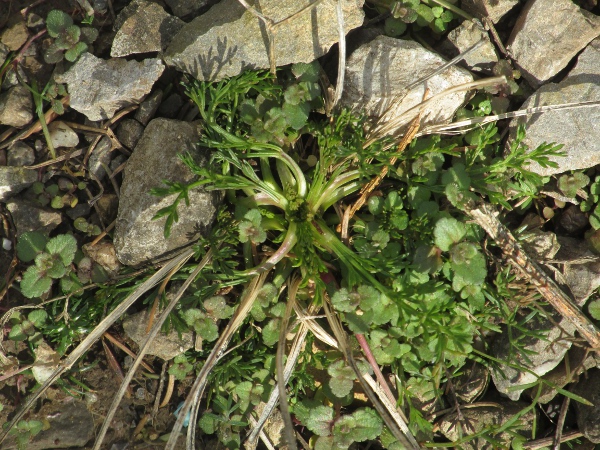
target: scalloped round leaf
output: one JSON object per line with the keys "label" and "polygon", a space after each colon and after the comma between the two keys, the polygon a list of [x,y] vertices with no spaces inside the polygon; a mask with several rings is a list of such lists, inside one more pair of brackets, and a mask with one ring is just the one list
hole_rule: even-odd
{"label": "scalloped round leaf", "polygon": [[28,298],[36,298],[40,297],[45,293],[49,291],[52,285],[52,279],[44,274],[35,266],[30,266],[23,275],[20,285],[21,293]]}
{"label": "scalloped round leaf", "polygon": [[224,297],[220,296],[214,296],[204,301],[203,305],[206,310],[207,315],[216,319],[223,319],[228,318],[232,316],[234,311],[232,307],[228,306],[226,302]]}
{"label": "scalloped round leaf", "polygon": [[314,433],[319,436],[328,436],[331,434],[330,427],[332,420],[333,422],[334,412],[331,407],[323,406],[317,406],[309,411],[309,416],[305,424],[308,429]]}
{"label": "scalloped round leaf", "polygon": [[81,41],[90,44],[95,41],[98,37],[99,33],[98,30],[92,27],[84,27],[82,28],[81,29],[81,35],[80,37]]}
{"label": "scalloped round leaf", "polygon": [[439,248],[435,246],[424,245],[420,245],[415,251],[413,259],[413,264],[418,272],[433,274],[437,272],[442,268],[443,263],[441,256],[441,252]]}
{"label": "scalloped round leaf", "polygon": [[48,241],[47,237],[42,233],[35,231],[30,231],[22,234],[18,239],[16,247],[18,259],[24,262],[30,262],[34,260],[37,255],[43,251]]}
{"label": "scalloped round leaf", "polygon": [[442,182],[445,186],[451,183],[457,183],[460,188],[464,190],[468,190],[470,186],[471,182],[471,178],[466,171],[464,164],[460,163],[455,164],[445,172],[443,173],[442,178]]}
{"label": "scalloped round leaf", "polygon": [[285,102],[282,109],[289,126],[296,130],[300,130],[306,125],[308,118],[310,110],[310,105],[307,103],[292,104]]}
{"label": "scalloped round leaf", "polygon": [[311,63],[297,63],[292,65],[291,70],[298,80],[301,81],[317,82],[319,79],[320,65],[316,60]]}
{"label": "scalloped round leaf", "polygon": [[352,390],[355,378],[355,374],[352,368],[347,365],[344,360],[338,360],[333,363],[327,368],[327,372],[331,377],[329,381],[329,386],[333,394],[338,398],[342,398],[348,395]]}
{"label": "scalloped round leaf", "polygon": [[46,249],[50,254],[56,254],[60,256],[62,262],[65,266],[70,265],[73,261],[75,254],[77,250],[77,242],[74,236],[67,234],[62,234],[64,235],[59,235],[51,239],[47,242]]}
{"label": "scalloped round leaf", "polygon": [[351,296],[346,288],[343,288],[334,293],[334,294],[331,298],[331,302],[333,306],[337,311],[344,312],[350,312],[355,311],[357,307],[359,302],[359,298],[355,296]]}
{"label": "scalloped round leaf", "polygon": [[46,20],[46,24],[48,33],[51,37],[57,37],[61,33],[68,27],[73,24],[72,18],[61,10],[53,10],[48,13]]}
{"label": "scalloped round leaf", "polygon": [[70,25],[65,29],[65,33],[72,44],[73,44],[79,41],[81,34],[81,29],[76,25]]}
{"label": "scalloped round leaf", "polygon": [[444,217],[438,220],[435,225],[434,232],[434,241],[437,247],[438,247],[443,251],[448,251],[451,246],[461,241],[466,236],[466,228],[464,224],[453,218]]}
{"label": "scalloped round leaf", "polygon": [[78,42],[76,45],[65,52],[65,59],[70,62],[74,62],[81,54],[85,52],[88,48],[87,44],[83,42]]}
{"label": "scalloped round leaf", "polygon": [[597,299],[589,303],[588,307],[588,311],[591,316],[596,320],[600,320],[600,299]]}
{"label": "scalloped round leaf", "polygon": [[451,266],[455,274],[461,277],[467,285],[482,285],[487,275],[487,270],[485,258],[483,254],[477,251],[475,255],[470,259],[459,264],[452,263]]}
{"label": "scalloped round leaf", "polygon": [[49,64],[55,64],[58,62],[62,61],[65,56],[64,52],[55,44],[53,44],[44,51],[44,60]]}
{"label": "scalloped round leaf", "polygon": [[28,314],[28,320],[33,323],[36,327],[39,327],[44,324],[48,316],[47,312],[45,310],[41,309],[37,309],[32,311]]}
{"label": "scalloped round leaf", "polygon": [[376,439],[381,434],[383,427],[383,423],[376,411],[370,408],[363,408],[357,410],[349,416],[343,416],[334,424],[334,438],[339,434],[347,434],[350,439],[354,442],[362,442],[368,440]]}
{"label": "scalloped round leaf", "polygon": [[389,17],[385,20],[384,27],[385,34],[392,37],[396,37],[400,36],[407,31],[407,25],[405,21],[399,18]]}
{"label": "scalloped round leaf", "polygon": [[267,325],[263,327],[262,332],[262,337],[264,344],[270,347],[274,345],[279,341],[279,337],[280,319],[271,319],[267,324]]}
{"label": "scalloped round leaf", "polygon": [[58,255],[52,255],[50,260],[51,264],[50,266],[46,268],[46,275],[50,277],[55,279],[59,279],[65,276],[67,272],[68,267],[64,265]]}

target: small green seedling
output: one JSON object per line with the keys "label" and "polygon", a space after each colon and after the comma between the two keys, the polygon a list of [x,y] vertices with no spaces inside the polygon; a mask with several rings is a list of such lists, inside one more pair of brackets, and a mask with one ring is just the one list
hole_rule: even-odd
{"label": "small green seedling", "polygon": [[9,435],[15,436],[18,450],[26,450],[28,446],[31,439],[41,432],[43,428],[43,424],[41,421],[33,420],[25,421],[27,420],[20,420],[14,428],[10,430]]}
{"label": "small green seedling", "polygon": [[49,240],[40,232],[27,232],[20,237],[17,244],[17,254],[22,263],[35,262],[24,272],[20,286],[22,294],[30,299],[40,297],[50,291],[54,280],[66,277],[71,272],[71,268],[77,249],[77,241],[71,234],[59,235]]}
{"label": "small green seedling", "polygon": [[82,53],[88,50],[88,46],[98,37],[98,30],[91,27],[80,27],[74,24],[72,18],[67,14],[59,10],[53,10],[48,13],[46,22],[48,33],[55,40],[44,53],[44,60],[50,64],[56,63],[62,60],[63,58],[70,62],[76,61]]}
{"label": "small green seedling", "polygon": [[42,336],[38,329],[42,328],[46,321],[48,316],[45,310],[41,309],[37,309],[28,313],[27,318],[18,312],[14,313],[9,320],[9,322],[12,326],[8,336],[10,340],[17,341],[23,341],[27,340],[35,344]]}
{"label": "small green seedling", "polygon": [[185,379],[188,374],[192,371],[193,365],[189,363],[186,356],[183,354],[175,357],[171,366],[168,371],[169,374],[174,376],[177,380],[181,380]]}
{"label": "small green seedling", "polygon": [[220,296],[215,296],[203,301],[204,311],[195,308],[189,309],[184,313],[184,319],[187,325],[191,327],[201,338],[209,342],[216,340],[219,336],[219,332],[217,324],[217,320],[231,317],[234,309],[226,304],[224,297]]}

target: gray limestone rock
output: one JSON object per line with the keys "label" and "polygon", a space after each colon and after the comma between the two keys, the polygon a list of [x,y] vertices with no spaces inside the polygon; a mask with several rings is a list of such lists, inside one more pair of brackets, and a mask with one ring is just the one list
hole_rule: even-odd
{"label": "gray limestone rock", "polygon": [[6,201],[11,196],[27,188],[37,180],[37,171],[23,168],[24,167],[4,166],[0,166],[0,201]]}
{"label": "gray limestone rock", "polygon": [[35,161],[35,154],[33,149],[29,146],[21,141],[16,141],[8,147],[7,165],[12,166],[23,166],[32,165]]}
{"label": "gray limestone rock", "polygon": [[162,89],[157,89],[151,93],[145,100],[141,102],[138,108],[135,113],[134,118],[136,120],[145,126],[154,116],[162,100],[163,94]]}
{"label": "gray limestone rock", "polygon": [[48,234],[62,223],[63,219],[61,213],[51,208],[47,208],[43,207],[38,204],[22,199],[8,201],[6,204],[7,209],[10,211],[15,225],[17,238],[27,231],[37,231]]}
{"label": "gray limestone rock", "polygon": [[[94,437],[94,418],[92,414],[87,408],[84,402],[77,400],[71,399],[62,401],[46,401],[40,409],[29,419],[43,421],[46,425],[40,433],[26,443],[27,450],[45,450],[67,448],[82,448]],[[19,448],[13,436],[9,437],[1,446],[2,450],[11,450]]]}
{"label": "gray limestone rock", "polygon": [[72,148],[77,146],[79,142],[79,138],[76,132],[69,126],[61,121],[55,121],[48,125],[48,129],[52,143],[55,148],[65,147],[68,148]]}
{"label": "gray limestone rock", "polygon": [[600,262],[597,256],[590,248],[586,241],[578,239],[560,236],[558,239],[562,247],[554,258],[562,262],[562,274],[565,282],[569,288],[575,300],[579,305],[583,305],[597,288],[600,287]]}
{"label": "gray limestone rock", "polygon": [[151,220],[158,210],[172,204],[175,196],[159,197],[150,194],[150,190],[155,187],[165,187],[161,180],[190,183],[196,178],[177,156],[181,153],[190,152],[200,164],[206,161],[208,154],[207,150],[197,145],[198,137],[196,127],[190,123],[158,118],[150,122],[125,167],[114,240],[119,259],[126,265],[137,265],[170,253],[194,242],[200,233],[207,232],[215,218],[217,206],[223,195],[217,191],[207,192],[200,189],[189,192],[190,206],[186,207],[183,203],[179,208],[179,221],[174,224],[169,238],[165,239],[163,231],[166,218]]}
{"label": "gray limestone rock", "polygon": [[12,87],[7,91],[0,94],[0,124],[18,127],[22,127],[28,124],[33,118],[33,103],[30,91],[24,86],[17,85]]}
{"label": "gray limestone rock", "polygon": [[[426,49],[416,42],[401,40],[381,35],[369,43],[358,48],[348,59],[346,67],[346,77],[341,105],[357,110],[379,119],[379,123],[394,121],[394,130],[400,130],[410,122],[419,112],[415,109],[406,114],[406,112],[422,102],[425,88],[422,83],[405,92],[407,86],[434,71],[446,62],[442,57]],[[455,112],[468,98],[466,93],[460,92],[444,96],[426,107],[423,114],[422,127],[428,125],[442,123],[452,118]],[[454,86],[473,81],[473,77],[465,69],[452,67],[428,80],[427,86],[432,97]],[[382,118],[382,114],[392,105],[391,113]]]}
{"label": "gray limestone rock", "polygon": [[120,143],[129,149],[133,149],[136,145],[143,134],[144,128],[137,120],[133,119],[122,119],[117,127],[116,136]]}
{"label": "gray limestone rock", "polygon": [[[468,424],[469,433],[476,433],[483,430],[487,427],[498,427],[512,419],[520,412],[531,405],[525,402],[508,402],[504,401],[493,404],[475,405],[471,408],[461,408],[460,413],[452,412],[443,417],[439,422],[440,431],[451,441],[456,441],[463,437],[463,428],[458,423]],[[521,416],[511,428],[530,440],[533,436],[533,430],[537,413],[535,409],[531,409]],[[492,447],[487,439],[481,437],[460,444],[461,450],[474,450],[491,449]],[[501,446],[508,448],[514,437],[514,431],[505,431],[494,436]]]}
{"label": "gray limestone rock", "polygon": [[516,6],[519,2],[519,0],[462,0],[461,7],[465,11],[479,18],[487,17],[494,23],[498,23],[504,15]]}
{"label": "gray limestone rock", "polygon": [[[148,355],[156,356],[166,361],[170,360],[194,346],[193,334],[190,332],[181,333],[181,338],[176,330],[173,330],[168,334],[160,332],[148,351]],[[123,328],[128,337],[139,345],[143,343],[147,335],[146,329],[148,322],[149,311],[142,311],[127,318],[123,324]],[[173,293],[168,293],[167,298],[172,297]]]}
{"label": "gray limestone rock", "polygon": [[581,396],[592,403],[592,405],[585,405],[578,402],[573,402],[577,416],[577,423],[579,429],[587,439],[593,443],[600,443],[600,369],[595,368],[588,371],[585,376],[582,376],[572,390],[576,394]]}
{"label": "gray limestone rock", "polygon": [[26,42],[29,36],[26,24],[19,14],[13,14],[9,21],[4,25],[2,33],[0,35],[0,42],[13,51],[18,51]]}
{"label": "gray limestone rock", "polygon": [[[215,81],[227,77],[237,75],[247,69],[269,68],[268,43],[263,23],[236,0],[224,0],[182,28],[165,51],[163,59],[168,64],[201,80]],[[319,5],[278,26],[275,35],[275,60],[278,66],[299,62],[310,62],[326,53],[338,40],[338,32],[335,0],[323,0]],[[262,14],[277,22],[290,16],[312,2],[308,0],[262,0],[260,4]],[[346,33],[362,24],[364,16],[362,8],[363,0],[349,0],[343,2],[344,23]]]}
{"label": "gray limestone rock", "polygon": [[123,22],[114,39],[111,50],[111,57],[117,57],[126,56],[132,54],[152,52],[158,52],[165,49],[173,37],[185,24],[182,20],[166,13],[162,7],[155,3],[144,1],[138,1],[138,7],[134,13]]}
{"label": "gray limestone rock", "polygon": [[[528,168],[539,175],[547,176],[567,171],[590,168],[600,163],[600,108],[596,107],[589,108],[560,110],[534,114],[514,119],[511,123],[511,135],[514,139],[518,124],[524,124],[527,131],[523,143],[533,150],[543,143],[564,144],[562,151],[566,152],[566,157],[550,157],[559,167],[543,167],[533,161]],[[600,100],[600,39],[595,39],[580,55],[575,66],[564,80],[559,83],[550,83],[543,86],[527,99],[520,109],[549,105]]]}
{"label": "gray limestone rock", "polygon": [[530,0],[521,13],[508,41],[507,46],[521,71],[523,76],[532,86],[537,87],[554,76],[561,70],[591,41],[600,35],[600,17],[579,7],[570,0]]}
{"label": "gray limestone rock", "polygon": [[171,9],[174,15],[181,18],[185,16],[198,13],[201,9],[218,2],[218,0],[165,0],[165,2]]}
{"label": "gray limestone rock", "polygon": [[[575,326],[563,317],[557,314],[552,314],[552,321],[538,314],[524,324],[527,334],[521,330],[512,329],[510,335],[508,329],[503,325],[490,347],[490,354],[499,361],[511,361],[512,365],[500,364],[497,370],[492,368],[492,378],[497,390],[514,401],[518,400],[524,390],[514,388],[536,381],[538,377],[544,375],[554,369],[563,359],[567,351],[571,348],[572,338],[575,332]],[[524,349],[523,351],[516,351],[510,340],[520,342]],[[525,318],[524,313],[519,311],[515,320],[522,322]],[[529,370],[520,370],[514,367],[515,363]]]}
{"label": "gray limestone rock", "polygon": [[442,45],[442,49],[452,58],[465,51],[482,40],[484,41],[479,47],[468,54],[460,64],[465,66],[471,70],[491,74],[493,67],[498,61],[498,57],[494,46],[491,42],[487,33],[480,23],[465,20],[456,28],[449,33],[447,37],[447,41]]}
{"label": "gray limestone rock", "polygon": [[84,53],[80,58],[66,73],[55,77],[57,83],[67,83],[70,96],[70,106],[85,115],[91,120],[111,119],[117,110],[129,105],[139,103],[146,94],[151,90],[152,86],[164,70],[164,66],[160,60],[155,58],[147,59],[141,62],[118,59],[102,60],[89,53]]}

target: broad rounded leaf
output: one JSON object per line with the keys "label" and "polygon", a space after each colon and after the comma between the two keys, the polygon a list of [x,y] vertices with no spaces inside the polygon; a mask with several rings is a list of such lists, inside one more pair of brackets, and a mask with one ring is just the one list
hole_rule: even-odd
{"label": "broad rounded leaf", "polygon": [[37,255],[43,251],[48,241],[46,237],[43,234],[36,231],[31,231],[23,234],[19,237],[16,247],[18,259],[24,262],[29,262],[34,260]]}
{"label": "broad rounded leaf", "polygon": [[464,224],[453,218],[442,218],[437,221],[434,230],[434,238],[436,246],[440,248],[443,251],[448,251],[451,246],[461,241],[466,236],[466,228]]}
{"label": "broad rounded leaf", "polygon": [[320,67],[319,62],[315,61],[311,63],[299,63],[293,64],[291,69],[293,73],[299,81],[304,81],[317,82],[319,79],[319,75]]}
{"label": "broad rounded leaf", "polygon": [[596,299],[589,304],[588,307],[589,314],[596,320],[600,320],[600,299]]}
{"label": "broad rounded leaf", "polygon": [[470,259],[459,264],[457,263],[452,263],[451,266],[456,275],[460,276],[468,285],[482,285],[487,275],[487,270],[485,258],[483,254],[477,251]]}
{"label": "broad rounded leaf", "polygon": [[20,285],[21,291],[24,296],[28,298],[36,298],[41,296],[48,291],[49,291],[52,285],[52,279],[44,274],[35,266],[30,266],[23,275]]}
{"label": "broad rounded leaf", "polygon": [[71,48],[66,52],[65,53],[65,58],[67,61],[74,62],[81,54],[85,52],[88,48],[87,44],[83,42],[78,42],[75,46]]}
{"label": "broad rounded leaf", "polygon": [[66,28],[73,24],[73,21],[71,17],[62,11],[58,10],[53,10],[48,13],[46,23],[48,34],[52,37],[57,37],[59,33],[63,32]]}
{"label": "broad rounded leaf", "polygon": [[81,41],[86,42],[84,43],[90,44],[96,40],[99,34],[97,29],[90,27],[85,27],[81,28],[81,38],[80,36]]}
{"label": "broad rounded leaf", "polygon": [[309,411],[309,416],[306,423],[307,428],[314,433],[319,436],[328,436],[331,434],[330,427],[332,420],[333,422],[334,412],[331,407],[323,406],[319,406]]}
{"label": "broad rounded leaf", "polygon": [[28,320],[34,324],[37,327],[41,326],[46,320],[48,316],[48,315],[45,310],[41,309],[36,309],[28,314]]}
{"label": "broad rounded leaf", "polygon": [[59,255],[62,261],[65,266],[70,265],[73,261],[75,254],[77,250],[77,241],[73,236],[68,234],[63,234],[65,235],[60,235],[53,238],[47,243],[46,250],[51,254],[55,254]]}
{"label": "broad rounded leaf", "polygon": [[338,434],[347,434],[352,441],[357,442],[362,442],[368,440],[376,439],[381,434],[383,427],[382,421],[378,414],[371,408],[365,408],[355,411],[351,416],[343,416],[334,424],[334,437]]}
{"label": "broad rounded leaf", "polygon": [[328,367],[327,372],[331,377],[329,381],[329,386],[333,394],[337,397],[342,398],[348,395],[352,390],[355,378],[355,374],[352,368],[347,365],[343,360],[337,360]]}

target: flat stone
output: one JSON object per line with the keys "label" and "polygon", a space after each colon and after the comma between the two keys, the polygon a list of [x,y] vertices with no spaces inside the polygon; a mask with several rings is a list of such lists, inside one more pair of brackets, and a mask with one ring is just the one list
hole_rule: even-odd
{"label": "flat stone", "polygon": [[4,166],[0,166],[0,201],[6,201],[11,196],[25,189],[33,184],[37,179],[37,171],[23,168],[24,167]]}
{"label": "flat stone", "polygon": [[591,41],[600,35],[600,17],[580,8],[570,0],[530,0],[522,11],[507,43],[508,48],[520,69],[523,76],[532,86],[537,87],[554,76],[561,70]]}
{"label": "flat stone", "polygon": [[[416,42],[401,40],[381,35],[369,43],[358,48],[347,60],[344,90],[340,105],[365,113],[383,123],[392,120],[397,123],[393,129],[401,130],[419,113],[415,110],[409,114],[404,113],[422,102],[425,88],[421,83],[407,92],[405,88],[419,79],[431,73],[446,62],[442,57],[426,49]],[[468,98],[466,93],[460,92],[444,96],[427,107],[423,114],[422,126],[447,122],[454,116],[455,112]],[[431,97],[454,86],[473,81],[473,77],[463,68],[452,67],[426,81]],[[394,102],[393,112],[382,119],[382,114]]]}
{"label": "flat stone", "polygon": [[158,52],[164,50],[170,42],[173,37],[185,24],[182,20],[177,17],[169,15],[162,7],[155,3],[145,1],[137,3],[140,4],[134,14],[127,18],[117,32],[114,39],[111,50],[111,57],[117,57],[126,56],[132,54],[152,52]]}
{"label": "flat stone", "polygon": [[143,101],[140,104],[134,115],[134,119],[141,123],[145,127],[154,116],[162,100],[163,94],[162,89],[156,89]]}
{"label": "flat stone", "polygon": [[176,118],[181,109],[183,105],[183,100],[179,94],[173,93],[162,102],[158,110],[158,114],[162,117],[171,118]]}
{"label": "flat stone", "polygon": [[492,44],[488,34],[480,23],[465,20],[456,28],[448,34],[447,39],[440,48],[447,53],[451,59],[470,48],[481,40],[485,41],[480,47],[470,52],[459,64],[465,66],[471,70],[491,74],[494,66],[498,61],[498,57],[494,45]]}
{"label": "flat stone", "polygon": [[555,258],[561,261],[563,268],[562,273],[564,281],[568,286],[577,304],[580,306],[584,305],[589,298],[600,286],[600,261],[597,260],[597,256],[589,247],[586,241],[578,239],[560,236],[559,240],[561,247]]}
{"label": "flat stone", "polygon": [[202,9],[210,5],[217,3],[218,0],[165,0],[165,2],[170,8],[174,15],[181,18],[188,15],[196,14]]}
{"label": "flat stone", "polygon": [[12,166],[23,166],[32,165],[35,161],[35,154],[33,149],[22,141],[16,141],[8,148],[7,165]]}
{"label": "flat stone", "polygon": [[[181,354],[187,350],[193,347],[194,340],[192,332],[185,332],[180,335],[176,330],[172,330],[168,335],[160,331],[147,353],[149,356],[156,356],[166,361],[168,361]],[[128,337],[141,346],[145,340],[147,335],[146,329],[149,318],[149,311],[142,311],[126,319],[123,323],[123,328]],[[167,298],[172,297],[173,293],[168,293]]]}
{"label": "flat stone", "polygon": [[585,437],[593,443],[600,443],[600,371],[597,367],[588,371],[586,375],[581,377],[578,382],[571,391],[574,393],[583,397],[592,403],[592,405],[585,405],[575,401],[573,403],[577,416],[577,420],[578,428]]}
{"label": "flat stone", "polygon": [[[214,81],[239,74],[248,69],[269,68],[268,47],[263,23],[236,0],[223,0],[182,28],[165,51],[163,59],[167,64],[192,75],[197,79]],[[310,62],[324,55],[332,45],[338,42],[338,31],[336,15],[336,0],[323,0],[314,8],[277,27],[275,38],[275,62],[279,66],[300,62]],[[260,5],[262,13],[276,22],[287,18],[313,1],[307,0],[261,0]],[[363,0],[348,0],[343,3],[344,24],[346,33],[362,24],[364,16],[362,8]]]}
{"label": "flat stone", "polygon": [[72,148],[77,146],[79,142],[79,138],[76,132],[70,127],[61,121],[54,121],[48,125],[49,132],[52,143],[55,148],[65,147],[68,148]]}
{"label": "flat stone", "polygon": [[164,236],[164,225],[167,217],[156,220],[151,220],[159,209],[171,205],[175,199],[175,195],[160,197],[149,194],[151,189],[157,187],[165,187],[162,180],[185,183],[192,183],[196,178],[176,155],[187,152],[194,156],[199,164],[206,162],[209,150],[198,147],[198,133],[196,127],[190,123],[167,119],[157,118],[150,122],[128,161],[124,171],[124,179],[121,187],[119,211],[116,223],[114,240],[119,260],[124,264],[133,266],[147,262],[182,248],[194,242],[199,235],[208,231],[216,215],[216,209],[222,197],[221,193],[215,191],[207,192],[199,188],[189,192],[190,208],[181,203],[178,210],[180,220],[173,224],[171,235],[167,240]]}
{"label": "flat stone", "polygon": [[519,0],[461,0],[461,9],[474,16],[481,19],[487,17],[494,23],[498,23],[504,15],[514,8],[519,2]]}
{"label": "flat stone", "polygon": [[29,36],[26,24],[22,19],[19,14],[14,14],[4,26],[4,30],[0,36],[0,42],[6,46],[11,51],[18,51],[26,42]]}
{"label": "flat stone", "polygon": [[[551,314],[552,321],[539,315],[529,319],[524,326],[534,334],[541,337],[526,336],[523,331],[512,328],[511,337],[505,326],[501,326],[501,332],[496,335],[494,340],[490,346],[490,354],[498,361],[511,361],[511,365],[501,363],[491,371],[493,381],[498,391],[514,401],[518,400],[524,389],[514,389],[518,387],[531,383],[552,370],[561,363],[566,353],[571,347],[571,341],[575,331],[575,326],[563,317],[557,314]],[[516,352],[509,339],[520,341],[524,348],[523,352]],[[524,319],[523,313],[519,312],[516,319],[520,321]],[[515,365],[522,367],[529,370],[518,370]]]}
{"label": "flat stone", "polygon": [[123,119],[119,124],[116,131],[116,136],[120,143],[129,149],[133,149],[136,145],[141,137],[143,133],[144,129],[143,125],[135,119]]}
{"label": "flat stone", "polygon": [[16,85],[0,95],[0,124],[18,127],[22,127],[28,124],[33,118],[33,103],[30,91],[26,88],[20,85]]}
{"label": "flat stone", "polygon": [[[29,441],[24,448],[28,450],[45,450],[67,448],[82,448],[94,437],[94,418],[92,414],[87,408],[84,402],[70,398],[62,401],[55,400],[51,401],[45,401],[39,411],[29,417],[30,420],[39,420],[46,424],[43,430]],[[1,446],[2,450],[16,449],[17,445],[13,436],[9,437]]]}
{"label": "flat stone", "polygon": [[10,211],[15,225],[17,238],[27,231],[38,231],[47,235],[62,223],[63,219],[61,213],[54,209],[43,207],[38,204],[22,199],[8,201],[6,204],[7,209]]}
{"label": "flat stone", "polygon": [[56,77],[56,83],[67,83],[70,96],[70,106],[85,115],[91,120],[111,119],[117,111],[129,105],[138,104],[151,89],[154,83],[160,76],[165,68],[160,60],[155,58],[147,59],[141,62],[118,59],[102,60],[89,53],[84,53],[74,65],[65,73]]}
{"label": "flat stone", "polygon": [[[558,167],[543,167],[533,161],[528,169],[543,176],[547,176],[568,171],[590,168],[600,163],[600,108],[596,106],[590,108],[550,111],[512,119],[510,126],[510,134],[514,140],[518,124],[525,124],[526,134],[523,143],[532,150],[544,143],[564,144],[562,151],[566,153],[566,157],[550,157],[549,159],[557,163]],[[600,100],[600,84],[598,80],[600,73],[600,39],[595,39],[580,55],[575,66],[564,80],[559,83],[551,83],[544,85],[525,101],[520,109],[549,105]]]}
{"label": "flat stone", "polygon": [[[460,413],[453,412],[443,417],[439,422],[439,427],[442,434],[451,441],[456,441],[463,437],[463,432],[461,426],[456,424],[461,422],[469,424],[469,433],[476,433],[488,427],[498,427],[511,419],[530,405],[525,402],[512,402],[500,401],[491,405],[487,403],[481,406],[475,405],[471,408],[461,408]],[[521,416],[512,428],[519,434],[529,439],[533,437],[533,427],[536,422],[536,409],[531,409]],[[493,448],[487,439],[480,437],[460,444],[461,450],[476,450]],[[492,436],[504,447],[508,448],[514,437],[514,432],[505,431]]]}

